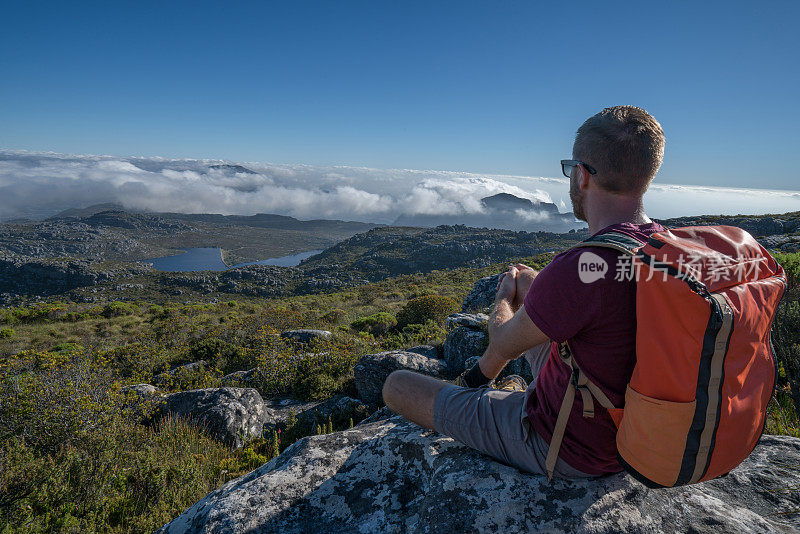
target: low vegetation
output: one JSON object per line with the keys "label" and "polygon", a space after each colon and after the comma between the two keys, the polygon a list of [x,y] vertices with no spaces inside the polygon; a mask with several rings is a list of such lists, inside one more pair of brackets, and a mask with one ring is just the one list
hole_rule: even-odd
{"label": "low vegetation", "polygon": [[[93,304],[50,302],[0,311],[0,532],[146,532],[158,528],[214,488],[265,463],[302,436],[343,430],[358,422],[359,416],[299,424],[294,416],[281,431],[271,431],[236,452],[220,444],[184,420],[166,418],[147,426],[139,423],[151,408],[135,399],[125,386],[160,379],[159,388],[168,392],[217,385],[226,373],[259,368],[255,386],[264,397],[291,396],[304,400],[325,399],[336,393],[354,395],[352,368],[362,354],[421,344],[442,344],[447,334],[444,318],[455,311],[477,278],[505,269],[505,263],[483,268],[468,268],[403,276],[342,291],[272,300],[248,298],[227,301],[154,304],[142,301]],[[798,436],[797,398],[800,375],[800,300],[798,286],[800,254],[778,255],[790,277],[790,289],[775,321],[775,345],[780,369],[776,396],[770,407],[767,432]],[[281,331],[300,327],[329,329],[332,337],[301,348],[280,337]],[[547,254],[521,260],[539,268],[553,255]],[[181,365],[201,361],[207,362],[186,372],[166,373]]]}

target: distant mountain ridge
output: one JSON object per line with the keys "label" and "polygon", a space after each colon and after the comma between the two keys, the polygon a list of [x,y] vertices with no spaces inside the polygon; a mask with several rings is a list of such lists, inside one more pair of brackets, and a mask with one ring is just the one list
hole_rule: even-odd
{"label": "distant mountain ridge", "polygon": [[[132,221],[157,218],[195,223],[205,223],[230,226],[246,226],[260,228],[289,229],[309,231],[323,229],[344,229],[357,231],[365,231],[375,227],[386,226],[382,224],[326,219],[301,220],[290,216],[260,213],[252,215],[233,215],[137,211],[128,209],[117,203],[104,203],[81,208],[76,208],[65,210],[44,220],[55,221],[66,219],[77,219],[94,226],[99,222],[111,226],[130,228],[142,227]],[[36,221],[26,221],[32,224]]]}
{"label": "distant mountain ridge", "polygon": [[516,231],[531,231],[565,232],[582,227],[584,223],[577,221],[572,213],[560,213],[556,205],[549,202],[535,201],[506,193],[499,193],[479,199],[483,212],[465,212],[453,214],[403,214],[396,218],[392,225],[399,226],[434,227],[442,225],[462,225],[478,228],[492,228]]}

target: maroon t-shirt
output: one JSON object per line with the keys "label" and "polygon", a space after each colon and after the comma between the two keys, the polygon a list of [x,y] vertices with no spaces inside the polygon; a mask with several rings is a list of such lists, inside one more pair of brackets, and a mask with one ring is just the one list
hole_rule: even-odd
{"label": "maroon t-shirt", "polygon": [[[611,249],[596,247],[581,247],[565,251],[556,256],[535,278],[524,300],[524,308],[537,327],[553,341],[550,356],[540,372],[534,391],[528,396],[527,410],[532,426],[539,435],[549,443],[571,372],[558,356],[556,344],[569,340],[575,360],[589,379],[599,386],[615,406],[623,407],[624,394],[635,364],[635,282],[628,276],[617,276],[620,253]],[[582,397],[577,394],[558,456],[572,467],[585,473],[597,475],[622,471],[617,459],[616,428],[608,412],[595,402],[595,418],[584,418]],[[619,223],[603,228],[596,235],[614,230],[644,241],[652,233],[666,230],[659,223],[646,224]],[[601,276],[599,264],[606,262],[605,274]],[[596,254],[580,259],[584,253]],[[583,263],[583,274],[578,270]]]}

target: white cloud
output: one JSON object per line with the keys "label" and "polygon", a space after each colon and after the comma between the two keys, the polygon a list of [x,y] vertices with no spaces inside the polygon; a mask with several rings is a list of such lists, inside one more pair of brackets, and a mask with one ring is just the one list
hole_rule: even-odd
{"label": "white cloud", "polygon": [[[293,216],[301,219],[330,218],[391,223],[400,214],[432,216],[483,214],[480,198],[503,192],[536,201],[556,202],[561,212],[569,212],[567,179],[558,178],[471,174],[462,172],[266,164],[262,163],[239,163],[254,173],[209,168],[223,161],[54,154],[0,150],[0,220],[19,217],[46,217],[64,209],[106,202],[118,202],[131,209],[158,211],[235,214],[274,213]],[[656,182],[644,199],[648,213],[656,218],[707,213],[776,213],[800,209],[800,192],[662,184]],[[525,217],[535,222],[536,217],[526,212]]]}

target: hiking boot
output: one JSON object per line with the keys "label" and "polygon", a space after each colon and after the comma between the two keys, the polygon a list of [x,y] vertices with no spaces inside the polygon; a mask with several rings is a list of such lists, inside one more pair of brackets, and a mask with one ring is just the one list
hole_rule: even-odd
{"label": "hiking boot", "polygon": [[527,383],[521,376],[514,374],[496,380],[491,386],[495,389],[507,391],[519,391],[524,392],[527,388]]}
{"label": "hiking boot", "polygon": [[[495,380],[490,380],[487,384],[478,387],[495,389],[507,391],[525,391],[527,388],[527,383],[520,375],[509,375],[508,376]],[[464,377],[468,371],[467,369],[449,383],[461,387],[469,388],[465,381]]]}
{"label": "hiking boot", "polygon": [[[469,370],[468,368],[455,378],[448,382],[452,384],[460,387],[469,388],[465,380],[465,376]],[[480,387],[491,387],[493,381],[490,380],[490,382]]]}

